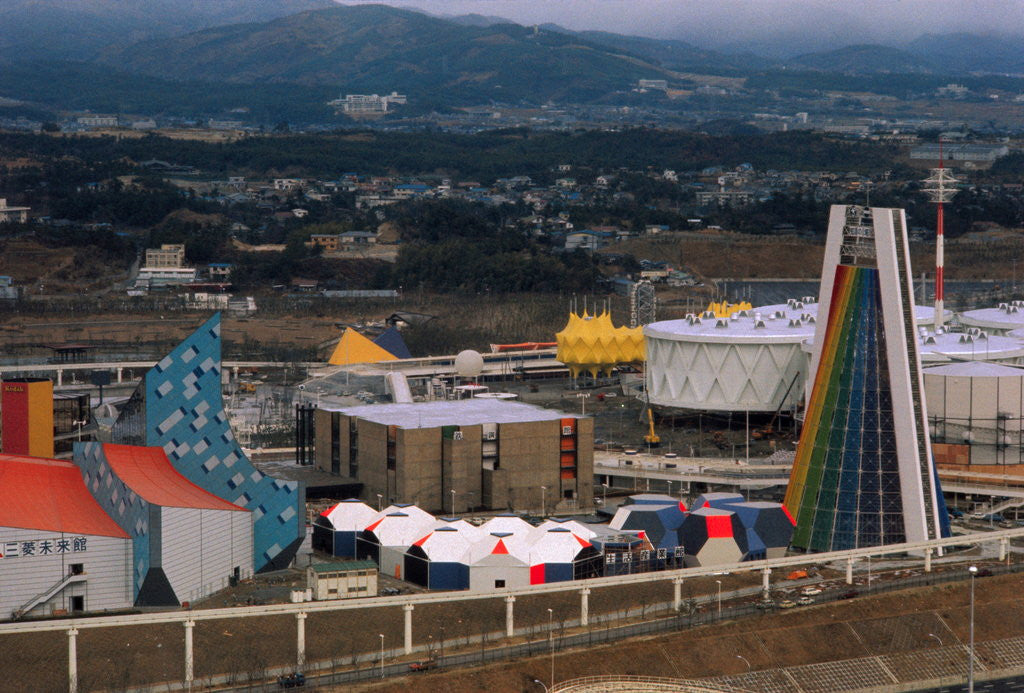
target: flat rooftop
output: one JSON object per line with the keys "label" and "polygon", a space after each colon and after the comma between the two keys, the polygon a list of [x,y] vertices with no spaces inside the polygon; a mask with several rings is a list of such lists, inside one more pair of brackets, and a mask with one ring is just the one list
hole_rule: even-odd
{"label": "flat rooftop", "polygon": [[408,429],[431,428],[448,425],[466,426],[492,423],[499,424],[558,420],[564,418],[578,418],[578,416],[515,401],[471,398],[463,400],[414,403],[393,403],[344,407],[321,406],[321,410],[341,413],[385,425],[392,425]]}

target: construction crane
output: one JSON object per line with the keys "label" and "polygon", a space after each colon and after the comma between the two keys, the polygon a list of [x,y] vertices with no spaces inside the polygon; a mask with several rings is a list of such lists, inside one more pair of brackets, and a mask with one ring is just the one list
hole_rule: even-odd
{"label": "construction crane", "polygon": [[648,447],[656,447],[660,445],[660,437],[655,433],[653,414],[652,410],[649,406],[647,410],[647,415],[649,427],[649,431],[647,435],[644,436],[644,441]]}

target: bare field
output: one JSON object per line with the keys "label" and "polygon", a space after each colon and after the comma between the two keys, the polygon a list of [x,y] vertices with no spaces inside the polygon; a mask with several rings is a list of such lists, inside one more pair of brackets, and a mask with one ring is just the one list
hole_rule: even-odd
{"label": "bare field", "polygon": [[[746,665],[735,655],[743,654],[754,671],[766,669],[928,649],[936,645],[927,633],[937,633],[946,645],[967,642],[968,590],[966,582],[821,605],[713,626],[555,654],[555,679],[562,680],[595,675],[635,675],[698,678],[746,673]],[[529,659],[467,670],[416,675],[386,682],[344,689],[401,693],[413,686],[418,690],[441,690],[452,693],[469,693],[477,691],[536,691],[535,679],[548,681],[550,661],[546,653]],[[1020,575],[986,578],[978,583],[976,614],[976,641],[981,642],[1024,634],[1024,607],[1019,603]],[[907,667],[918,664],[916,656],[907,654]]]}
{"label": "bare field", "polygon": [[[785,236],[781,237],[770,236],[758,237],[731,233],[709,234],[679,233],[651,239],[634,239],[609,247],[608,252],[634,254],[638,259],[645,258],[687,268],[703,278],[768,278],[819,279],[823,260],[824,241]],[[1011,231],[991,240],[978,240],[977,236],[946,241],[946,279],[1010,279],[1015,271],[1014,260],[1024,257],[1024,232]],[[924,271],[931,277],[934,273],[935,246],[933,241],[911,243],[911,263],[916,276]],[[1024,263],[1017,270],[1024,274]]]}

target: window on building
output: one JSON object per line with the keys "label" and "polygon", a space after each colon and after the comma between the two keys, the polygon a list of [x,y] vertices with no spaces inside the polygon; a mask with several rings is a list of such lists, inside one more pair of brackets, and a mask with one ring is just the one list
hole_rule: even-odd
{"label": "window on building", "polygon": [[84,596],[71,596],[71,612],[81,612],[85,610],[84,603]]}
{"label": "window on building", "polygon": [[506,581],[503,579],[497,579],[494,581],[494,585],[496,589],[500,588],[504,588],[506,585]]}
{"label": "window on building", "polygon": [[84,574],[84,564],[80,563],[70,564],[69,573],[72,575],[80,575]]}
{"label": "window on building", "polygon": [[340,454],[340,413],[336,412],[331,414],[330,441],[330,456],[331,474],[340,474],[341,459]]}

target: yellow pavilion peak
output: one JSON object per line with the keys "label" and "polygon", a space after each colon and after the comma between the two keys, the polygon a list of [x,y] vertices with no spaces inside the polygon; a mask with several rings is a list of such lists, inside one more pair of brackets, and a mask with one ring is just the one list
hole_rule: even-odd
{"label": "yellow pavilion peak", "polygon": [[371,341],[351,328],[347,328],[342,336],[328,361],[329,365],[345,365],[359,363],[373,363],[385,361],[397,360],[396,356]]}
{"label": "yellow pavilion peak", "polygon": [[585,312],[583,317],[571,313],[564,329],[555,335],[558,347],[556,358],[568,367],[573,377],[577,377],[581,372],[588,372],[595,378],[599,372],[609,375],[616,366],[622,363],[633,363],[643,361],[645,355],[642,328],[615,327],[608,311],[592,316]]}
{"label": "yellow pavilion peak", "polygon": [[751,310],[753,306],[748,301],[742,301],[735,304],[731,304],[727,301],[720,302],[710,302],[705,310],[712,313],[719,318],[728,318],[734,313],[746,310]]}

